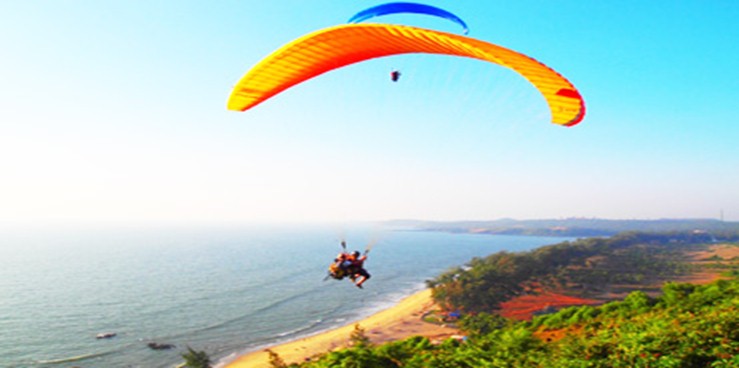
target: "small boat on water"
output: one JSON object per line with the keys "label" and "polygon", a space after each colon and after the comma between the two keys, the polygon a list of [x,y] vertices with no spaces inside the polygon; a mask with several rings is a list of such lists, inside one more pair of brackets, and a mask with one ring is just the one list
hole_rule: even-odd
{"label": "small boat on water", "polygon": [[154,350],[166,350],[175,348],[175,345],[171,344],[152,342],[151,342],[146,345],[151,349]]}
{"label": "small boat on water", "polygon": [[109,339],[114,337],[117,336],[117,333],[113,332],[106,332],[104,333],[100,333],[96,335],[96,339]]}

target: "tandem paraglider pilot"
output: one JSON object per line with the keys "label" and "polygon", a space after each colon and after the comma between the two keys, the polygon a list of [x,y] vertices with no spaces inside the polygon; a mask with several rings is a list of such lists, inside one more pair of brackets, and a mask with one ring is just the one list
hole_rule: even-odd
{"label": "tandem paraglider pilot", "polygon": [[364,262],[367,258],[367,253],[361,255],[359,251],[355,251],[351,254],[350,259],[352,264],[351,267],[353,272],[350,274],[350,278],[355,284],[358,288],[362,288],[362,284],[370,278],[371,276],[366,270],[363,266]]}

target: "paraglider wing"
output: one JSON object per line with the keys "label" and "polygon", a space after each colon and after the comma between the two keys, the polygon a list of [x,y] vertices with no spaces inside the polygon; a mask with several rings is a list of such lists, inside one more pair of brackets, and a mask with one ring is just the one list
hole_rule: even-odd
{"label": "paraglider wing", "polygon": [[573,126],[583,119],[585,112],[584,102],[580,94],[570,82],[555,71],[532,58],[512,50],[473,38],[414,27],[382,24],[347,24],[320,30],[297,39],[272,53],[247,72],[234,88],[228,101],[228,110],[244,111],[297,84],[331,70],[370,59],[393,55],[411,53],[423,53],[452,55],[479,59],[510,68],[520,74],[536,87],[548,103],[554,124]]}
{"label": "paraglider wing", "polygon": [[445,10],[431,6],[422,4],[405,2],[393,2],[372,7],[364,10],[356,14],[348,20],[348,23],[359,23],[365,20],[378,16],[402,13],[412,13],[432,15],[450,20],[462,26],[464,30],[464,34],[468,34],[468,28],[465,22],[457,16]]}

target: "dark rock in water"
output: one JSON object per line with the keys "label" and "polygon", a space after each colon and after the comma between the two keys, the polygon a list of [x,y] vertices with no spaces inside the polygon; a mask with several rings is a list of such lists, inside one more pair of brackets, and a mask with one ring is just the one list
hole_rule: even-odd
{"label": "dark rock in water", "polygon": [[153,342],[147,344],[148,347],[154,350],[167,350],[175,348],[175,345],[171,344],[164,344]]}

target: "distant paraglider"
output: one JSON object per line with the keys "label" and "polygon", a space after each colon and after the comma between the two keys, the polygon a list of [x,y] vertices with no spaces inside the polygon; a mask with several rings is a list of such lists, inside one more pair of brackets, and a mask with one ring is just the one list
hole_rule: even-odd
{"label": "distant paraglider", "polygon": [[[380,16],[404,13],[413,14],[422,14],[435,16],[447,19],[462,26],[464,34],[468,34],[469,30],[467,25],[461,18],[450,12],[440,8],[424,4],[405,2],[393,2],[372,7],[359,12],[349,19],[347,23],[359,23],[372,18]],[[398,82],[401,75],[400,71],[394,70],[390,73],[391,81]]]}
{"label": "distant paraglider", "polygon": [[452,13],[442,9],[428,5],[408,2],[393,2],[372,7],[359,12],[349,19],[348,23],[359,23],[365,20],[378,16],[402,13],[411,13],[432,15],[450,20],[462,26],[464,34],[468,34],[469,30],[467,24],[460,18]]}
{"label": "distant paraglider", "polygon": [[390,74],[391,79],[393,82],[397,82],[399,80],[401,73],[397,70],[393,70]]}

